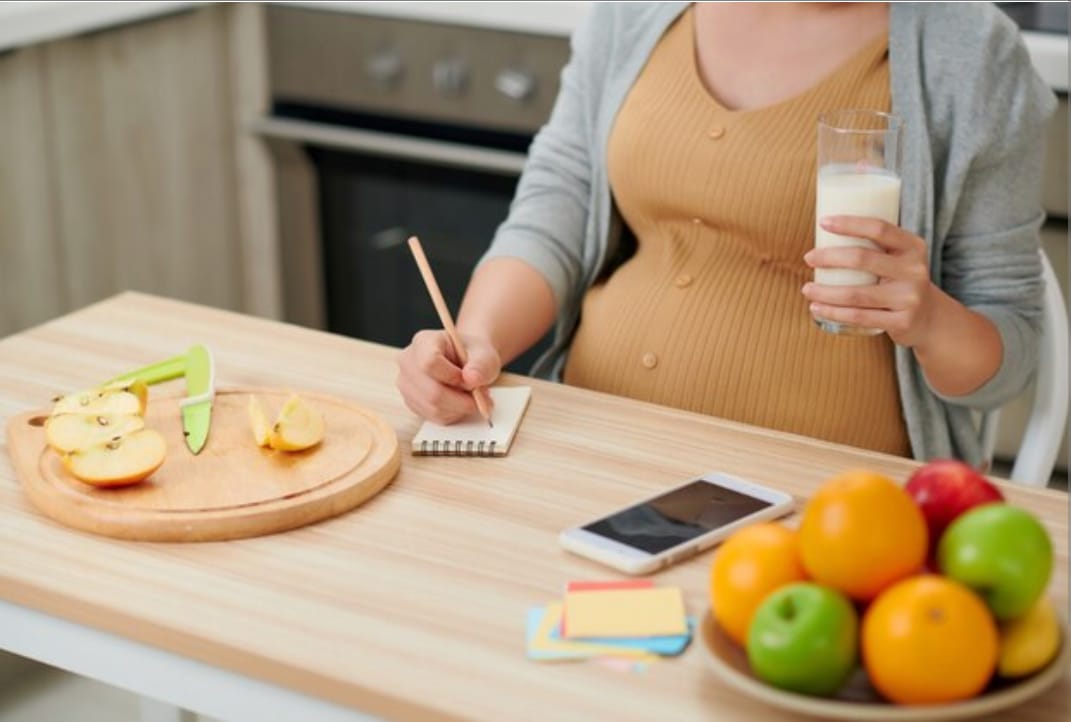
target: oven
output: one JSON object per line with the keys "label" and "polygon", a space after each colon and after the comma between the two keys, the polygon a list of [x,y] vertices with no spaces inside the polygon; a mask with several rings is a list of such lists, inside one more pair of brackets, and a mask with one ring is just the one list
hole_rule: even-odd
{"label": "oven", "polygon": [[[449,306],[456,312],[472,269],[506,216],[531,138],[548,117],[569,51],[568,38],[303,7],[268,5],[265,12],[271,110],[255,124],[255,131],[268,141],[274,163],[284,307],[287,321],[394,346],[405,346],[418,329],[439,327],[439,322],[405,242],[410,235],[419,235]],[[547,340],[510,365],[510,370],[527,372]]]}

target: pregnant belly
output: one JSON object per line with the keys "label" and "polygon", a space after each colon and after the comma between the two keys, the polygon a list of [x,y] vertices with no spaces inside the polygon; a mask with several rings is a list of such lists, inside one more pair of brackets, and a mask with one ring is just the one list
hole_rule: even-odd
{"label": "pregnant belly", "polygon": [[841,339],[816,329],[799,290],[804,278],[796,271],[752,254],[722,250],[722,256],[701,262],[649,264],[651,260],[636,256],[605,281],[589,290],[583,303],[581,320],[564,371],[565,383],[761,426],[902,455],[910,451],[900,409],[892,345],[887,336]]}

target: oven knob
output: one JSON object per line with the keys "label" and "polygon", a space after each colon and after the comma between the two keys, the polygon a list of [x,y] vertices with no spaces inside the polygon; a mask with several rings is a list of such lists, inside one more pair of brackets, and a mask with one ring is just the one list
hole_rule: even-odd
{"label": "oven knob", "polygon": [[468,81],[468,69],[462,60],[454,58],[440,60],[434,64],[432,71],[434,88],[441,94],[445,96],[457,96],[463,93]]}
{"label": "oven knob", "polygon": [[365,73],[373,81],[383,86],[393,86],[400,80],[404,69],[402,59],[398,52],[392,49],[386,49],[378,52],[368,58],[365,64]]}
{"label": "oven knob", "polygon": [[507,68],[500,71],[496,77],[494,84],[496,89],[504,96],[514,101],[522,102],[530,98],[534,93],[536,86],[536,80],[533,74],[524,70],[513,68]]}

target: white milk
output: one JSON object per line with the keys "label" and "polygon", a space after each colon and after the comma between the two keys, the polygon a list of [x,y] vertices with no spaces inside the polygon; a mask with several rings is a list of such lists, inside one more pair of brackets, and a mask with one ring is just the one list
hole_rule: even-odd
{"label": "white milk", "polygon": [[[851,246],[877,248],[874,243],[866,239],[830,233],[818,226],[817,219],[831,215],[850,215],[878,218],[893,224],[898,223],[901,182],[900,178],[886,171],[859,173],[853,165],[833,165],[822,166],[819,171],[817,181],[816,223],[815,247]],[[815,282],[828,285],[869,285],[878,281],[873,273],[849,269],[817,268],[815,272]]]}

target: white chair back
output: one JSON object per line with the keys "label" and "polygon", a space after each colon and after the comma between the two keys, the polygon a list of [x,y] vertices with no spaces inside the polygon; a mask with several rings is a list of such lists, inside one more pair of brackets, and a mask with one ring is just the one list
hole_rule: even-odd
{"label": "white chair back", "polygon": [[[1052,267],[1044,251],[1040,251],[1044,286],[1042,332],[1039,350],[1039,360],[1030,414],[1010,476],[1010,481],[1031,486],[1046,486],[1051,476],[1067,425],[1069,402],[1069,328],[1067,307]],[[982,433],[986,458],[992,459],[999,420],[999,410],[984,414],[982,421]]]}

